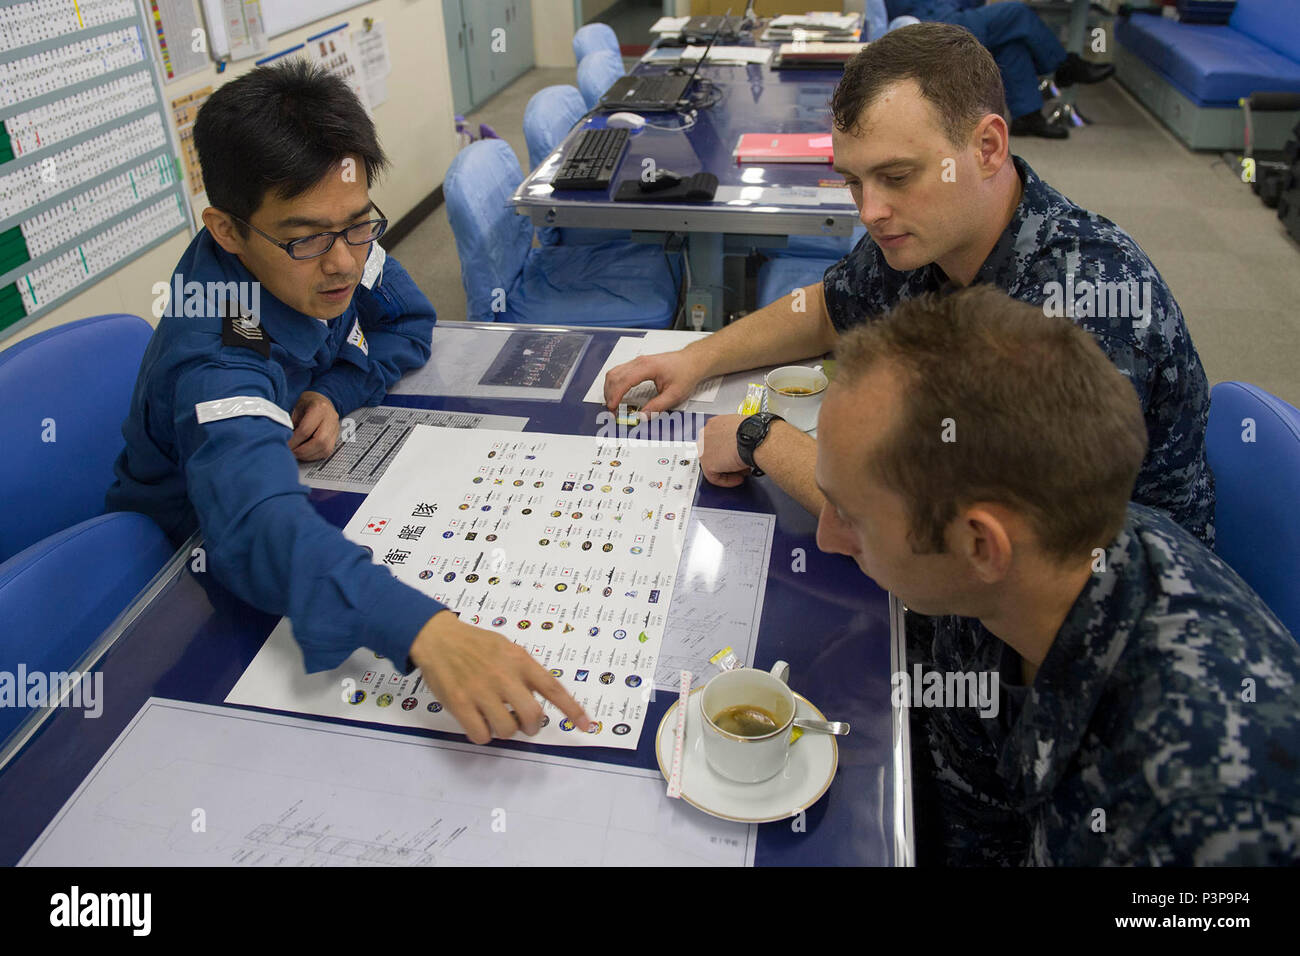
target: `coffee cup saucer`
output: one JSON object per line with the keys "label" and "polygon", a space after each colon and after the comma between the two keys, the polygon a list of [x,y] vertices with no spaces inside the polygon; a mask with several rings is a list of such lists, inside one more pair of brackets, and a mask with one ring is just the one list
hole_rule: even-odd
{"label": "coffee cup saucer", "polygon": [[[785,768],[770,780],[752,784],[734,782],[716,773],[709,765],[704,755],[702,731],[701,687],[690,692],[685,733],[681,779],[682,799],[703,812],[722,819],[750,823],[772,822],[792,817],[816,803],[831,785],[838,765],[838,748],[834,735],[806,732],[789,747]],[[665,781],[670,775],[677,717],[678,700],[667,710],[658,727],[656,738],[656,757]],[[796,717],[823,720],[827,718],[804,697],[795,693]]]}

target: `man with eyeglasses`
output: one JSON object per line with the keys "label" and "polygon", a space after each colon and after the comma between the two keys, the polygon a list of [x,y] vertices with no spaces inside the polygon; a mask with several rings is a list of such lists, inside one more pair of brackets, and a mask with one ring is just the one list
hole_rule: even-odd
{"label": "man with eyeglasses", "polygon": [[543,714],[534,692],[541,693],[585,731],[589,720],[571,696],[521,648],[495,633],[464,624],[447,607],[399,581],[316,512],[298,478],[297,461],[323,458],[335,450],[341,414],[379,402],[404,372],[422,366],[430,356],[435,310],[404,269],[376,243],[388,223],[369,195],[369,186],[387,162],[368,114],[343,81],[300,60],[257,69],[217,90],[198,113],[194,136],[209,201],[202,229],[178,263],[171,287],[185,290],[184,303],[169,302],[143,359],[107,501],[108,509],[136,511],[152,516],[177,546],[199,528],[209,569],[237,596],[265,612],[289,616],[309,673],[336,667],[361,646],[383,655],[406,672],[419,667],[426,682],[475,742],[540,730]]}

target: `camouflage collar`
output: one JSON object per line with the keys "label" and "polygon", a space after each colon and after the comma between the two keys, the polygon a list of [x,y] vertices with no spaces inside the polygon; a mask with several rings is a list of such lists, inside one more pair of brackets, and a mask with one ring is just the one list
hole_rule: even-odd
{"label": "camouflage collar", "polygon": [[1011,792],[1018,795],[1026,809],[1049,798],[1079,750],[1098,703],[1128,643],[1140,609],[1145,603],[1144,577],[1149,572],[1131,506],[1123,529],[1104,554],[1104,571],[1094,573],[1073,604],[1025,698],[1024,705],[1003,746],[997,769]]}
{"label": "camouflage collar", "polygon": [[991,284],[1004,289],[1015,288],[1037,249],[1043,226],[1056,215],[1059,194],[1041,180],[1023,159],[1013,155],[1012,159],[1023,186],[1021,198],[1011,220],[973,279],[971,284]]}

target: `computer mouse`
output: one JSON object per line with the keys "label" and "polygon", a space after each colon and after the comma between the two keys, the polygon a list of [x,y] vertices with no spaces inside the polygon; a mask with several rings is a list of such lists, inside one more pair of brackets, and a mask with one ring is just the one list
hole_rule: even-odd
{"label": "computer mouse", "polygon": [[609,115],[606,120],[606,126],[612,128],[618,128],[638,130],[646,125],[646,118],[634,113],[622,111]]}

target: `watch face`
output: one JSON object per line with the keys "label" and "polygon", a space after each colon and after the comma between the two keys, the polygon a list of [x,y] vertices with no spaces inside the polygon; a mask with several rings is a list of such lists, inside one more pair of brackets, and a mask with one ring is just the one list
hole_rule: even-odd
{"label": "watch face", "polygon": [[767,424],[762,420],[752,417],[743,420],[738,429],[738,435],[741,439],[746,440],[751,442],[757,440],[764,432]]}

